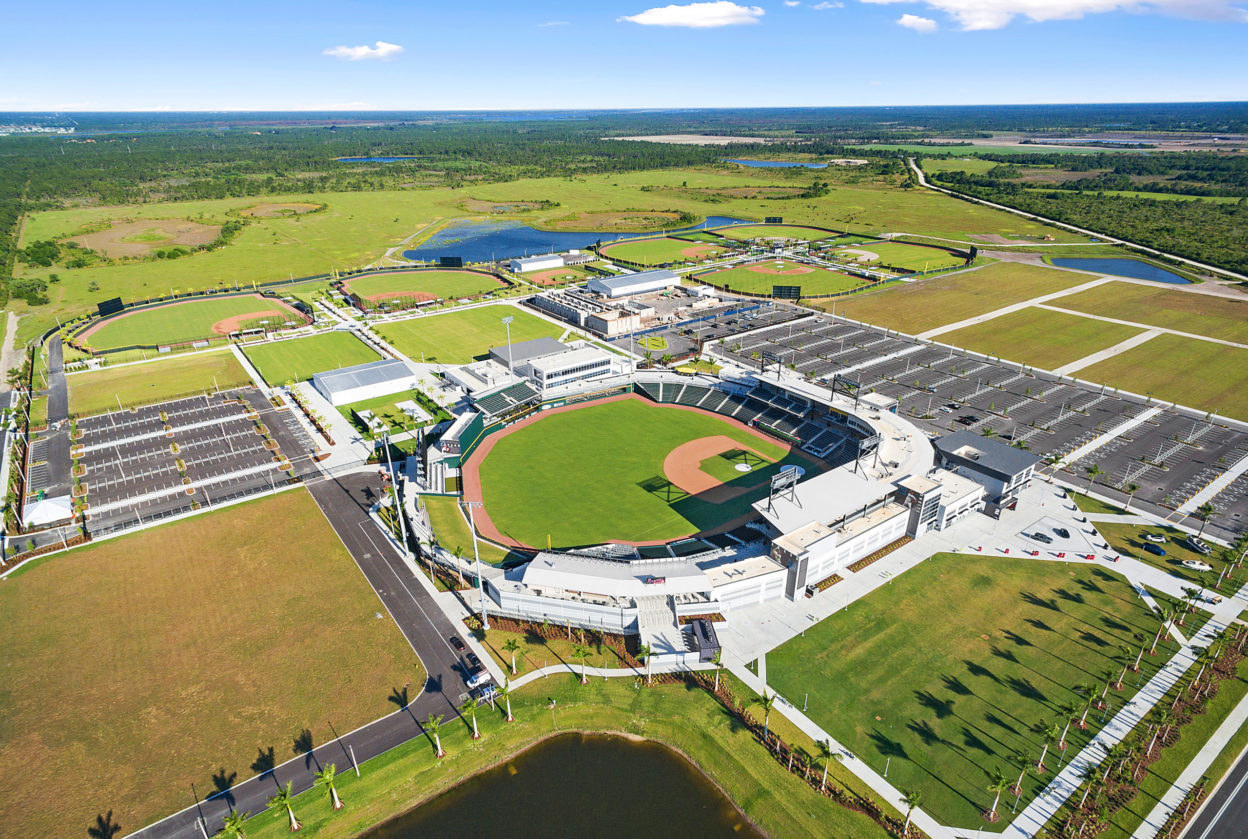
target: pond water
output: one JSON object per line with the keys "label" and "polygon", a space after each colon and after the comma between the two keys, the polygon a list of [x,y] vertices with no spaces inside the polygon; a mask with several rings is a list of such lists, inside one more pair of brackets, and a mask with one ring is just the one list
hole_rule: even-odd
{"label": "pond water", "polygon": [[[622,233],[611,231],[593,231],[559,232],[539,230],[517,221],[489,220],[457,222],[439,231],[418,247],[403,251],[404,258],[430,262],[444,256],[460,256],[467,262],[482,262],[584,248],[597,243],[658,235],[660,231],[641,233]],[[704,224],[660,232],[664,233],[685,232],[702,228],[754,223],[744,219],[720,216],[708,216]]]}
{"label": "pond water", "polygon": [[662,746],[610,737],[590,737],[572,734],[548,740],[511,761],[468,780],[439,797],[365,835],[365,839],[423,839],[486,836],[496,839],[563,839],[639,839],[764,839],[763,835],[745,821],[718,789],[690,763]]}
{"label": "pond water", "polygon": [[769,161],[738,159],[730,159],[726,162],[730,162],[753,168],[798,168],[821,169],[826,168],[828,164],[824,163],[795,162],[787,161]]}
{"label": "pond water", "polygon": [[334,158],[338,162],[371,162],[388,163],[406,160],[413,160],[418,158],[411,156],[401,156],[383,157],[372,156],[368,157],[350,157]]}
{"label": "pond water", "polygon": [[1190,284],[1190,280],[1167,270],[1143,261],[1129,258],[1052,258],[1052,263],[1056,266],[1126,277],[1173,284]]}

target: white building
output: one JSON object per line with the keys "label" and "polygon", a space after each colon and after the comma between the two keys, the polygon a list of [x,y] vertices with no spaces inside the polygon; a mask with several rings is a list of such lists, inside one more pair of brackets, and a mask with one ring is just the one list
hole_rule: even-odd
{"label": "white building", "polygon": [[512,259],[509,264],[510,270],[514,273],[523,273],[565,267],[564,258],[558,254],[548,254],[536,256]]}
{"label": "white building", "polygon": [[587,344],[565,345],[549,337],[545,337],[492,349],[490,353],[492,363],[514,370],[515,374],[527,378],[543,392],[574,383],[614,375],[613,354],[603,349]]}
{"label": "white building", "polygon": [[609,277],[596,277],[589,280],[586,287],[588,291],[610,298],[616,298],[663,290],[680,285],[680,279],[678,275],[668,270],[661,269]]}
{"label": "white building", "polygon": [[316,390],[335,406],[376,398],[416,388],[418,377],[402,360],[388,359],[315,374],[312,378],[312,383]]}
{"label": "white building", "polygon": [[987,438],[965,429],[942,437],[933,442],[938,464],[970,479],[983,486],[987,497],[987,511],[996,517],[1002,509],[1012,508],[1016,504],[1018,493],[1029,484],[1040,458],[1035,454],[999,441]]}

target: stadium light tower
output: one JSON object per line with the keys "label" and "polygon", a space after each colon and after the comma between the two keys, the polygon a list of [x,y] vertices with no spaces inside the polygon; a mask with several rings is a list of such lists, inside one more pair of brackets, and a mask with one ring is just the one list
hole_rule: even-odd
{"label": "stadium light tower", "polygon": [[390,451],[390,438],[388,425],[386,430],[383,434],[383,441],[386,451],[387,464],[394,492],[395,506],[394,512],[399,520],[402,539],[402,548],[405,559],[409,554],[407,533],[404,513],[402,507],[402,500],[400,490],[401,485],[394,471]]}
{"label": "stadium light tower", "polygon": [[514,316],[506,316],[501,319],[507,330],[508,360],[509,371],[514,377],[514,367],[512,355],[510,332],[510,325],[514,320]]}
{"label": "stadium light tower", "polygon": [[482,506],[482,502],[468,501],[463,504],[468,508],[470,523],[470,530],[472,538],[477,580],[480,602],[480,609],[482,617],[482,625],[484,630],[489,630],[488,615],[485,608],[485,599],[482,573],[473,511],[478,507]]}

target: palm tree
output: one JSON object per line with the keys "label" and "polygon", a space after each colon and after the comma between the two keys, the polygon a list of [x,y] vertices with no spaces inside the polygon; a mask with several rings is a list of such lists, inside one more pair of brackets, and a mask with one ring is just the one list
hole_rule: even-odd
{"label": "palm tree", "polygon": [[289,780],[284,788],[279,787],[277,793],[267,801],[268,808],[284,808],[285,812],[289,819],[289,828],[290,832],[297,832],[302,826],[293,813],[292,803],[292,782]]}
{"label": "palm tree", "polygon": [[911,790],[909,791],[904,791],[902,801],[907,807],[905,822],[902,835],[904,836],[908,834],[908,827],[910,823],[913,810],[921,804],[922,798],[922,793],[918,790]]}
{"label": "palm tree", "polygon": [[1085,471],[1089,479],[1088,486],[1089,493],[1097,477],[1106,473],[1095,463],[1085,468]]}
{"label": "palm tree", "polygon": [[581,660],[582,671],[580,681],[582,685],[588,684],[586,662],[587,658],[591,655],[588,649],[584,644],[576,644],[573,649],[572,653],[572,657]]}
{"label": "palm tree", "polygon": [[511,691],[509,683],[509,679],[505,679],[504,684],[498,691],[499,696],[506,702],[506,714],[505,721],[510,723],[514,721],[510,705]]}
{"label": "palm tree", "polygon": [[1141,487],[1136,483],[1128,483],[1124,488],[1128,494],[1127,502],[1124,508],[1124,512],[1129,511],[1129,507],[1135,495]]}
{"label": "palm tree", "polygon": [[1075,726],[1081,730],[1087,729],[1086,718],[1095,700],[1096,685],[1092,683],[1082,683],[1075,687],[1075,692],[1085,697],[1084,706],[1079,720]]}
{"label": "palm tree", "polygon": [[1077,704],[1070,702],[1063,702],[1058,708],[1061,717],[1065,719],[1065,724],[1062,729],[1058,741],[1059,748],[1064,752],[1067,747],[1066,738],[1069,728],[1073,721],[1074,715],[1078,712],[1079,708]]}
{"label": "palm tree", "polygon": [[1122,669],[1115,683],[1115,690],[1123,690],[1123,681],[1128,670],[1132,659],[1132,651],[1131,647],[1125,644],[1120,644],[1118,648],[1118,653],[1116,657],[1123,663]]}
{"label": "palm tree", "polygon": [[236,811],[232,811],[224,817],[222,828],[219,835],[228,839],[245,839],[244,826],[249,813],[246,812],[240,813]]}
{"label": "palm tree", "polygon": [[1160,706],[1156,706],[1153,711],[1153,721],[1155,728],[1152,736],[1145,751],[1145,755],[1151,755],[1153,747],[1160,735],[1164,741],[1163,730],[1168,727],[1173,714],[1170,709]]}
{"label": "palm tree", "polygon": [[1009,760],[1015,767],[1020,769],[1020,773],[1017,780],[1012,789],[1013,794],[1015,794],[1016,798],[1021,796],[1023,790],[1022,785],[1023,780],[1032,765],[1030,759],[1025,752],[1017,751],[1011,754]]}
{"label": "palm tree", "polygon": [[761,698],[755,700],[754,704],[759,705],[764,711],[764,743],[767,743],[769,735],[769,716],[776,703],[777,694],[769,694],[765,691]]}
{"label": "palm tree", "polygon": [[468,697],[458,708],[461,717],[467,714],[471,722],[472,734],[472,740],[480,739],[479,731],[476,718],[477,702],[472,697]]}
{"label": "palm tree", "polygon": [[336,811],[342,809],[343,804],[338,795],[335,784],[336,768],[336,764],[330,763],[325,766],[321,771],[315,773],[314,786],[324,788],[331,801],[332,809]]}
{"label": "palm tree", "polygon": [[435,749],[435,757],[440,758],[445,757],[445,753],[440,744],[440,740],[439,727],[445,717],[440,714],[430,713],[426,721],[426,727],[433,734]]}
{"label": "palm tree", "polygon": [[641,643],[638,648],[638,657],[644,660],[646,665],[647,684],[652,684],[650,663],[651,661],[652,649],[649,644]]}
{"label": "palm tree", "polygon": [[1158,616],[1161,623],[1149,651],[1150,655],[1156,655],[1156,647],[1164,632],[1169,637],[1167,630],[1168,625],[1174,616],[1174,610],[1167,605],[1159,604],[1158,612]]}
{"label": "palm tree", "polygon": [[1058,737],[1061,731],[1061,727],[1056,721],[1042,724],[1036,726],[1044,739],[1044,744],[1041,755],[1037,763],[1037,772],[1044,773],[1048,771],[1044,764],[1044,761],[1048,750],[1053,741]]}
{"label": "palm tree", "polygon": [[994,822],[998,819],[998,815],[996,811],[1001,795],[1010,785],[1007,778],[1003,774],[999,768],[995,768],[992,774],[990,784],[986,787],[987,791],[995,793],[994,801],[990,809],[985,816],[986,820]]}
{"label": "palm tree", "polygon": [[510,653],[511,659],[511,671],[512,675],[517,674],[516,653],[520,648],[519,642],[514,638],[509,638],[502,646],[503,651]]}
{"label": "palm tree", "polygon": [[714,692],[717,694],[718,692],[720,672],[724,666],[722,662],[722,648],[720,648],[715,651],[711,661],[715,668]]}
{"label": "palm tree", "polygon": [[1185,622],[1185,618],[1187,613],[1194,611],[1196,602],[1200,595],[1199,589],[1188,587],[1182,589],[1187,606],[1180,615],[1178,625],[1183,626]]}
{"label": "palm tree", "polygon": [[1201,518],[1202,522],[1200,530],[1198,534],[1198,538],[1203,536],[1203,532],[1212,514],[1216,511],[1216,507],[1211,503],[1206,501],[1196,511]]}
{"label": "palm tree", "polygon": [[829,740],[818,740],[815,744],[818,750],[820,759],[824,762],[824,770],[820,788],[822,790],[826,788],[826,784],[830,763],[833,753]]}
{"label": "palm tree", "polygon": [[456,570],[459,584],[464,585],[464,579],[462,569],[462,558],[464,551],[463,546],[456,546],[453,552],[456,562]]}

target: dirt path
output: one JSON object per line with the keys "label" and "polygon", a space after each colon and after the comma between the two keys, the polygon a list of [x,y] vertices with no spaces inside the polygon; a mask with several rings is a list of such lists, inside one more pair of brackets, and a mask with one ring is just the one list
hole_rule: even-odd
{"label": "dirt path", "polygon": [[7,393],[10,389],[8,385],[4,380],[8,376],[8,371],[20,365],[22,355],[16,346],[16,338],[19,321],[19,317],[15,312],[9,311],[3,335],[3,343],[0,347],[0,374],[0,393]]}

